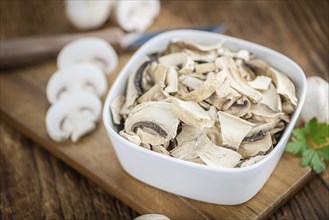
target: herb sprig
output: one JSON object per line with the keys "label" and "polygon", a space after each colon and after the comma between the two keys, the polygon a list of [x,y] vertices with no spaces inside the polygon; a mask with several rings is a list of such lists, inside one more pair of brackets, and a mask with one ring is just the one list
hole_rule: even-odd
{"label": "herb sprig", "polygon": [[329,124],[323,123],[318,123],[317,119],[313,117],[309,122],[305,124],[303,128],[295,128],[293,131],[292,141],[286,145],[285,151],[302,156],[302,164],[305,168],[305,166],[310,166],[315,172],[319,174],[324,170],[326,166],[325,161],[329,161]]}

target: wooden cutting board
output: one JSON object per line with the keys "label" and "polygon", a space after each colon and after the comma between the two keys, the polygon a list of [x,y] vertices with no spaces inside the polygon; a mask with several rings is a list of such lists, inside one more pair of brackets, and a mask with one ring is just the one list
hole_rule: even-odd
{"label": "wooden cutting board", "polygon": [[[69,142],[60,144],[52,142],[47,135],[44,120],[49,105],[47,100],[45,91],[47,82],[51,75],[56,69],[55,62],[49,62],[40,65],[8,71],[0,75],[1,117],[13,125],[24,134],[29,137],[82,174],[140,213],[162,213],[173,219],[258,219],[267,217],[289,199],[293,194],[299,190],[312,175],[310,169],[300,167],[300,159],[288,154],[284,154],[273,174],[259,193],[251,200],[241,205],[231,206],[214,205],[189,199],[166,192],[147,185],[135,179],[127,174],[120,165],[102,123],[100,123],[97,131],[82,139],[76,145]],[[117,73],[131,55],[120,55],[120,62],[116,73],[110,76],[108,80],[111,85]]]}

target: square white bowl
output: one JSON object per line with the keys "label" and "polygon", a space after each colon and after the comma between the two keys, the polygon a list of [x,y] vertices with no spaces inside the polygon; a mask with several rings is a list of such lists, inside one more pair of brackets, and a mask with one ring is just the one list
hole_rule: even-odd
{"label": "square white bowl", "polygon": [[[135,53],[122,70],[113,84],[109,92],[104,105],[103,116],[103,121],[117,156],[124,170],[132,176],[145,183],[160,189],[179,195],[197,200],[216,204],[231,205],[240,204],[245,202],[252,198],[263,186],[270,176],[277,164],[283,152],[301,109],[304,102],[306,91],[306,79],[302,70],[295,62],[283,55],[268,48],[243,40],[219,34],[207,32],[191,30],[178,30],[163,33],[153,38],[146,43],[139,49]],[[146,149],[132,143],[120,136],[113,125],[110,110],[110,104],[114,98],[125,93],[128,76],[137,69],[139,64],[144,57],[150,53],[163,51],[172,38],[179,38],[193,41],[203,44],[213,44],[220,41],[224,41],[225,46],[232,50],[245,49],[250,51],[287,75],[294,83],[297,91],[297,95],[299,102],[296,111],[295,111],[280,140],[272,151],[261,161],[251,166],[243,168],[221,168],[211,167],[190,162],[163,155]]]}

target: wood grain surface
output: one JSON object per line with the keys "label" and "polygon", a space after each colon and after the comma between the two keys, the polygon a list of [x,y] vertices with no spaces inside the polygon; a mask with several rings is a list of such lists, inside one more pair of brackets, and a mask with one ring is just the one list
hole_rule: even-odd
{"label": "wood grain surface", "polygon": [[[94,219],[104,218],[117,219],[131,219],[138,214],[128,208],[62,163],[46,152],[36,147],[36,144],[27,139],[4,122],[1,118],[1,151],[0,164],[1,186],[1,218],[8,219],[37,219],[41,218]],[[163,8],[160,16],[152,27],[153,29],[191,24],[199,24],[225,22],[229,28],[228,34],[256,42],[277,50],[289,56],[300,64],[307,75],[320,75],[328,80],[328,2],[323,1],[309,2],[282,1],[260,2],[225,1],[217,2],[208,1],[188,3],[171,1],[162,3]],[[27,5],[19,1],[1,2],[1,39],[7,39],[17,36],[26,36],[34,34],[43,34],[69,32],[74,31],[63,17],[62,2],[52,1],[46,4],[40,1],[32,1]],[[328,171],[322,175],[313,177],[312,181],[275,213],[271,218],[276,219],[324,219],[328,218],[329,193],[328,188]],[[37,66],[2,71],[2,74],[10,74],[12,86],[18,84],[23,86],[16,91],[24,90],[25,82],[32,83],[33,93],[41,103],[40,108],[45,110],[48,105],[45,101],[45,95],[40,93],[51,73],[56,69],[54,60]],[[1,80],[1,110],[8,103],[15,103],[7,100],[2,97],[10,97],[3,88],[5,86]],[[38,74],[37,70],[44,71],[41,84],[33,81],[34,74]],[[120,68],[124,64],[131,54],[125,54],[120,57]],[[23,102],[21,108],[12,110],[24,115],[26,109]],[[37,116],[31,114],[25,119],[33,121]],[[231,210],[243,213],[243,209],[236,208]],[[22,79],[17,76],[23,73],[27,74]],[[278,184],[287,180],[277,179]],[[113,82],[114,76],[110,76],[109,81]],[[161,192],[153,196],[164,196]],[[206,212],[206,216],[215,217]],[[245,218],[256,217],[256,214]],[[108,22],[107,27],[114,24]],[[16,96],[10,96],[14,101]],[[27,131],[22,131],[29,135]]]}

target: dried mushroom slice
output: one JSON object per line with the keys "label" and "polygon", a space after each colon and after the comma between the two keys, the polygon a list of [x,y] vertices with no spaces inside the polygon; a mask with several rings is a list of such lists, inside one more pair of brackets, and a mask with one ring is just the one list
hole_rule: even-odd
{"label": "dried mushroom slice", "polygon": [[179,77],[179,81],[183,84],[191,89],[195,90],[195,89],[199,88],[204,81],[201,80],[197,78],[191,76],[183,75]]}
{"label": "dried mushroom slice", "polygon": [[168,67],[173,66],[178,68],[179,69],[179,73],[187,74],[191,73],[194,69],[194,62],[186,53],[180,52],[178,53],[174,53],[163,56],[159,58],[159,63],[163,65]]}
{"label": "dried mushroom slice", "polygon": [[137,99],[138,104],[139,103],[142,103],[152,101],[160,101],[166,99],[168,95],[164,93],[163,89],[163,85],[159,84],[156,84],[152,87],[146,92]]}
{"label": "dried mushroom slice", "polygon": [[252,122],[257,125],[251,129],[247,136],[251,136],[256,134],[262,131],[264,132],[269,131],[273,129],[278,125],[281,120],[281,118],[277,118],[269,121],[264,123],[263,121]]}
{"label": "dried mushroom slice", "polygon": [[183,101],[176,98],[172,98],[169,100],[173,103],[172,108],[175,113],[180,120],[186,124],[189,125],[201,128],[208,128],[213,126],[214,122],[203,108],[198,105],[197,103],[190,101]]}
{"label": "dried mushroom slice", "polygon": [[208,99],[206,100],[218,109],[224,111],[230,108],[241,96],[236,90],[231,87],[229,82],[225,81],[216,89],[216,90],[215,94]]}
{"label": "dried mushroom slice", "polygon": [[243,140],[238,150],[238,152],[242,157],[243,158],[254,156],[262,152],[266,152],[272,147],[272,143],[271,134],[268,132],[264,134],[263,132],[259,132],[253,136],[248,137]]}
{"label": "dried mushroom slice", "polygon": [[247,167],[257,163],[258,162],[265,158],[267,156],[261,155],[257,155],[257,156],[249,158],[245,160],[241,163],[239,167]]}
{"label": "dried mushroom slice", "polygon": [[242,117],[246,115],[249,112],[251,105],[250,101],[244,96],[243,96],[231,105],[225,112],[238,117]]}
{"label": "dried mushroom slice", "polygon": [[242,119],[229,114],[221,111],[219,111],[218,114],[219,119],[221,127],[222,138],[223,142],[223,146],[231,148],[235,150],[237,150],[239,147],[242,141],[248,133],[255,125],[256,124],[254,124]]}
{"label": "dried mushroom slice", "polygon": [[251,106],[250,111],[255,119],[259,121],[267,122],[280,118],[284,116],[284,113],[282,112],[274,111],[266,105],[260,103]]}
{"label": "dried mushroom slice", "polygon": [[[139,128],[140,128],[139,136],[143,143],[147,143],[145,139],[149,140],[149,144],[155,145],[162,144],[166,141],[168,141],[176,137],[177,128],[179,123],[178,119],[172,110],[171,103],[150,101],[152,102],[146,102],[138,105],[132,109],[125,122],[125,132],[129,134],[136,134]],[[163,138],[161,143],[156,142],[158,141],[157,137],[161,137]],[[151,135],[146,136],[145,132]],[[152,141],[157,143],[151,143]],[[142,135],[145,134],[145,136]]]}
{"label": "dried mushroom slice", "polygon": [[252,101],[256,103],[258,103],[262,98],[262,96],[260,92],[251,87],[239,72],[237,67],[236,67],[235,63],[232,58],[226,57],[221,57],[216,59],[216,65],[220,68],[222,68],[226,75],[230,77],[228,79],[230,82],[231,87],[238,91],[241,94],[246,96]]}
{"label": "dried mushroom slice", "polygon": [[125,98],[124,96],[119,96],[113,100],[110,105],[110,107],[113,119],[114,124],[120,124],[122,119],[122,117],[120,113],[120,109],[121,111],[123,104],[124,106]]}
{"label": "dried mushroom slice", "polygon": [[260,90],[268,90],[269,87],[271,83],[271,78],[264,76],[258,76],[253,80],[248,82],[249,85],[255,89]]}
{"label": "dried mushroom slice", "polygon": [[291,102],[294,108],[295,107],[296,107],[298,101],[295,92],[295,87],[288,77],[277,70],[271,67],[270,67],[267,73],[272,79],[277,89],[278,94],[279,94],[285,97],[287,101]]}
{"label": "dried mushroom slice", "polygon": [[164,91],[168,93],[176,93],[178,90],[178,76],[177,72],[174,67],[170,66],[168,69],[166,77],[166,85],[167,85]]}
{"label": "dried mushroom slice", "polygon": [[187,94],[183,96],[182,97],[183,100],[187,101],[191,101],[200,102],[206,99],[212,95],[220,85],[224,82],[225,78],[225,75],[219,74],[217,74],[215,78],[211,78],[202,83],[198,88]]}
{"label": "dried mushroom slice", "polygon": [[119,132],[120,135],[129,141],[138,145],[142,144],[141,143],[141,139],[139,138],[140,137],[134,134],[128,134],[122,130],[122,131]]}
{"label": "dried mushroom slice", "polygon": [[268,89],[261,92],[263,97],[260,103],[267,105],[268,107],[274,111],[282,111],[282,106],[281,99],[276,90],[276,89],[272,83],[271,82]]}

